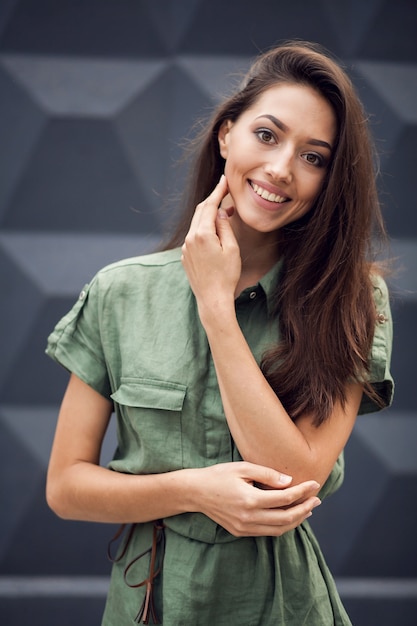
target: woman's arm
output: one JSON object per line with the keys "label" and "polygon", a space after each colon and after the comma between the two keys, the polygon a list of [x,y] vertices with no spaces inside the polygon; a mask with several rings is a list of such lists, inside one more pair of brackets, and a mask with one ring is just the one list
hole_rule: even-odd
{"label": "woman's arm", "polygon": [[[59,516],[69,519],[115,523],[143,522],[166,517],[185,512],[203,512],[235,535],[280,535],[301,523],[320,502],[315,496],[318,486],[313,480],[302,485],[285,488],[291,480],[272,469],[246,463],[228,463],[206,468],[188,469],[153,475],[132,475],[119,473],[99,466],[100,450],[112,410],[112,404],[73,374],[62,403],[47,476],[47,500],[49,505]],[[267,486],[267,490],[256,488],[255,482]]]}
{"label": "woman's arm", "polygon": [[293,422],[263,375],[251,352],[235,318],[223,311],[218,315],[206,314],[204,323],[211,349],[228,424],[241,455],[247,461],[268,466],[291,475],[295,484],[311,478],[323,485],[348,439],[354,425],[362,395],[362,385],[352,384],[347,387],[347,401],[344,409],[338,404],[329,419],[319,427],[314,426],[312,416],[304,415]]}
{"label": "woman's arm", "polygon": [[205,329],[211,349],[228,424],[240,453],[245,460],[270,467],[290,474],[295,484],[311,478],[323,485],[350,434],[354,425],[362,393],[362,385],[352,384],[346,388],[347,401],[344,409],[338,404],[330,418],[317,429],[313,424],[312,416],[304,415],[294,423],[263,375],[249,348],[237,322],[234,303],[235,291],[241,275],[241,264],[239,248],[226,213],[218,207],[227,190],[226,181],[222,179],[210,197],[198,206],[183,248],[183,264],[196,297],[201,321]]}

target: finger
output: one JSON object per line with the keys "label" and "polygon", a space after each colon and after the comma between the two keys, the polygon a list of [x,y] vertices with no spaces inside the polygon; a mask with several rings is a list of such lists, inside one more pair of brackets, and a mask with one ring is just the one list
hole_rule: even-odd
{"label": "finger", "polygon": [[280,536],[286,532],[295,528],[312,515],[312,510],[321,503],[317,498],[310,498],[309,500],[294,506],[289,509],[281,509],[259,510],[254,511],[248,516],[244,516],[235,522],[233,532],[238,536]]}
{"label": "finger", "polygon": [[221,203],[221,202],[228,192],[227,180],[224,174],[222,174],[217,184],[212,191],[203,202],[198,205],[199,206],[210,205],[214,205],[217,211]]}
{"label": "finger", "polygon": [[288,475],[265,466],[249,463],[242,462],[240,465],[240,469],[243,477],[261,485],[269,487],[273,489],[281,489],[289,486],[292,481],[292,477]]}
{"label": "finger", "polygon": [[319,487],[318,483],[315,481],[309,481],[284,489],[266,490],[261,492],[260,497],[261,507],[267,509],[281,508],[286,509],[294,506],[299,503],[303,503],[318,493]]}
{"label": "finger", "polygon": [[227,211],[223,208],[219,208],[217,213],[215,226],[216,228],[216,233],[219,239],[222,249],[225,250],[231,251],[234,249],[238,250],[239,248],[238,243],[230,222]]}
{"label": "finger", "polygon": [[217,184],[214,188],[212,192],[201,202],[197,205],[196,210],[196,214],[205,214],[210,211],[213,217],[215,216],[222,201],[228,193],[228,187],[226,178],[223,173]]}
{"label": "finger", "polygon": [[287,508],[281,508],[261,509],[256,514],[256,521],[259,526],[268,526],[270,531],[274,527],[294,527],[300,524],[305,519],[311,516],[313,508],[320,506],[321,502],[319,498],[313,496],[302,502],[300,502]]}
{"label": "finger", "polygon": [[213,191],[201,202],[197,205],[190,225],[189,234],[194,235],[197,231],[197,229],[207,229],[208,232],[215,232],[215,222],[217,215],[218,209],[223,199],[228,194],[228,189],[226,177],[223,174]]}

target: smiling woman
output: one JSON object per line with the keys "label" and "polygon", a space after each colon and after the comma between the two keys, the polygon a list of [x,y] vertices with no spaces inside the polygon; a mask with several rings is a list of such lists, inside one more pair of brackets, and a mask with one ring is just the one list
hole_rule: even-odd
{"label": "smiling woman", "polygon": [[[371,148],[362,107],[345,72],[325,53],[312,44],[289,43],[271,50],[256,61],[238,92],[220,105],[196,142],[182,219],[164,250],[144,257],[123,260],[101,270],[49,337],[47,353],[72,373],[62,404],[48,473],[47,499],[56,513],[66,518],[132,524],[115,560],[102,626],[160,622],[168,626],[250,626],[346,626],[351,624],[307,519],[322,499],[340,486],[343,478],[342,453],[358,414],[381,409],[392,401],[393,382],[389,371],[392,327],[386,286],[370,254],[372,226],[383,227],[377,199]],[[98,466],[103,438],[113,409],[118,423],[118,447],[108,468]]]}
{"label": "smiling woman", "polygon": [[[278,238],[278,229],[300,218],[310,210],[323,184],[331,154],[331,146],[336,136],[336,120],[332,107],[318,92],[308,86],[284,84],[270,87],[234,123],[230,120],[223,123],[219,131],[220,154],[225,160],[225,171],[231,198],[236,209],[232,219],[233,229],[251,228],[256,232],[271,233],[272,237],[267,238],[269,244]],[[274,246],[275,256],[271,254],[271,267],[277,259],[278,246]],[[251,250],[253,245],[248,238],[248,244]]]}

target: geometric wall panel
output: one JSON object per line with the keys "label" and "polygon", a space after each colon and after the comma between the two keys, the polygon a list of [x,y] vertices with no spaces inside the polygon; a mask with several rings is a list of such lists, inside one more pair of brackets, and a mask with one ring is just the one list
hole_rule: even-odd
{"label": "geometric wall panel", "polygon": [[[55,428],[57,407],[49,405],[35,408],[4,406],[0,413],[0,469],[4,477],[13,466],[13,489],[4,481],[0,482],[0,496],[2,504],[0,519],[2,531],[0,538],[0,575],[15,575],[22,574],[35,576],[60,575],[107,575],[110,567],[106,554],[106,545],[114,530],[114,525],[62,522],[47,507],[44,497],[44,486],[46,466]],[[115,427],[113,420],[105,439],[101,461],[104,465],[111,459],[115,443]]]}
{"label": "geometric wall panel", "polygon": [[[417,579],[417,550],[413,539],[417,521],[416,509],[414,500],[417,489],[417,476],[406,474],[393,477],[387,484],[384,494],[368,519],[352,548],[345,565],[344,576],[379,577],[386,577],[395,578],[400,577]],[[391,529],[387,540],[387,527]]]}
{"label": "geometric wall panel", "polygon": [[182,154],[180,143],[189,130],[196,112],[209,107],[212,101],[180,67],[167,67],[117,115],[116,124],[119,135],[141,188],[147,190],[147,204],[136,202],[139,216],[150,214],[161,222],[165,220],[166,199],[163,193],[165,189],[180,190],[184,172],[173,164],[178,162]]}
{"label": "geometric wall panel", "polygon": [[[329,497],[318,510],[313,513],[311,524],[317,535],[332,572],[337,576],[344,576],[347,563],[354,549],[356,543],[369,516],[371,516],[380,499],[385,492],[389,483],[390,476],[380,457],[371,450],[359,435],[356,427],[345,449],[345,477],[343,485],[339,491]],[[354,575],[361,576],[360,566]],[[365,415],[358,420],[366,420]]]}
{"label": "geometric wall panel", "polygon": [[[415,105],[417,98],[417,62],[413,64],[361,62],[356,65],[356,70],[374,92],[374,114],[379,123],[372,126],[378,137],[377,145],[380,151],[381,161],[382,187],[386,222],[391,236],[417,236],[417,213],[411,209],[406,212],[406,220],[399,219],[401,207],[412,206],[412,186],[414,167],[414,148],[417,137],[417,109]],[[389,135],[384,135],[387,127]]]}
{"label": "geometric wall panel", "polygon": [[[41,296],[35,286],[31,282],[29,277],[0,249],[0,291],[3,301],[0,310],[0,325],[1,351],[2,357],[0,361],[0,386],[1,386],[9,370],[13,365],[16,352],[24,346],[28,338],[33,320],[41,305]],[[10,332],[14,327],[18,332]]]}
{"label": "geometric wall panel", "polygon": [[[356,48],[356,56],[364,59],[391,60],[402,62],[417,62],[417,50],[416,43],[417,21],[416,8],[414,0],[398,0],[394,3],[390,0],[383,0],[378,3],[378,9],[368,23],[368,27],[362,38],[361,44]],[[348,4],[358,7],[363,7],[364,3],[359,1]]]}
{"label": "geometric wall panel", "polygon": [[416,371],[415,356],[417,353],[417,335],[413,330],[417,317],[417,300],[411,298],[401,301],[398,299],[393,307],[393,317],[395,321],[394,331],[395,351],[393,352],[392,367],[396,374],[397,378],[395,407],[402,411],[415,412],[416,408],[415,389],[416,391]]}
{"label": "geometric wall panel", "polygon": [[5,71],[0,58],[0,133],[3,149],[7,150],[7,159],[3,159],[0,171],[0,220],[8,205],[10,198],[28,159],[46,121],[46,117],[38,106],[31,98],[29,94]]}
{"label": "geometric wall panel", "polygon": [[[44,482],[44,465],[40,466],[26,447],[4,421],[3,410],[0,414],[0,470],[3,478],[0,482],[1,519],[0,548],[0,564],[3,563],[5,554],[14,542],[12,538],[21,518],[25,516],[33,504],[34,495]],[[11,485],[5,478],[13,476]],[[9,471],[13,467],[13,474]]]}
{"label": "geometric wall panel", "polygon": [[[235,88],[252,57],[286,38],[311,39],[328,47],[346,66],[364,102],[380,159],[379,189],[398,272],[389,277],[394,327],[392,370],[397,385],[394,406],[381,414],[360,417],[345,451],[346,471],[344,486],[313,513],[312,522],[333,573],[337,576],[355,626],[414,625],[417,600],[415,588],[417,553],[415,495],[417,491],[416,428],[417,212],[415,208],[415,147],[417,143],[417,4],[412,0],[359,0],[275,3],[268,0],[229,2],[222,0],[83,0],[44,0],[5,0],[0,3],[0,327],[0,529],[0,613],[9,626],[20,626],[29,614],[33,626],[54,626],[58,622],[89,626],[99,622],[100,609],[92,582],[90,598],[85,594],[62,596],[2,596],[2,576],[10,581],[33,576],[53,577],[108,576],[105,546],[112,529],[106,525],[64,522],[47,509],[44,497],[45,472],[58,406],[69,375],[44,355],[46,336],[98,269],[112,261],[155,250],[176,211],[186,169],[180,161],[184,142],[193,135],[193,124],[210,113],[212,104]],[[101,462],[111,459],[115,437],[112,423]]]}
{"label": "geometric wall panel", "polygon": [[71,57],[53,57],[18,54],[2,54],[2,67],[20,88],[26,92],[41,110],[52,116],[108,118],[113,116],[130,102],[135,95],[146,87],[164,67],[163,61],[150,59],[145,61],[128,59],[122,60],[83,59],[82,63]]}
{"label": "geometric wall panel", "polygon": [[[160,238],[143,233],[126,235],[87,233],[83,232],[73,233],[65,231],[52,233],[0,232],[0,250],[14,267],[19,271],[47,298],[55,295],[75,298],[86,282],[104,265],[120,260],[120,255],[128,257],[148,253],[156,248]],[[3,294],[6,283],[1,285]]]}
{"label": "geometric wall panel", "polygon": [[[369,452],[378,457],[387,476],[383,490],[373,508],[369,513],[352,547],[344,569],[344,575],[351,576],[360,575],[374,577],[382,576],[393,577],[400,576],[417,578],[417,545],[409,539],[414,535],[417,524],[417,508],[414,501],[417,490],[417,457],[416,453],[417,431],[417,420],[415,414],[403,414],[391,410],[378,419],[374,414],[359,420],[355,431]],[[387,527],[390,528],[389,540],[387,540]]]}
{"label": "geometric wall panel", "polygon": [[417,474],[417,456],[416,452],[417,432],[417,421],[413,414],[399,413],[390,409],[380,419],[375,415],[369,415],[364,419],[357,422],[355,432],[373,454],[380,458],[384,466],[392,476]]}
{"label": "geometric wall panel", "polygon": [[[210,54],[215,50],[217,54],[228,55],[233,54],[244,55],[266,42],[270,45],[279,39],[296,37],[300,39],[314,39],[314,33],[320,32],[323,44],[340,53],[338,38],[331,25],[328,12],[323,9],[322,3],[310,4],[300,0],[294,0],[286,6],[284,10],[278,9],[276,19],[270,19],[273,8],[270,2],[263,0],[256,4],[257,15],[255,19],[253,2],[249,0],[239,1],[239,13],[237,17],[235,4],[219,0],[209,1],[199,2],[198,9],[194,11],[192,19],[179,44],[180,53],[193,53],[197,50],[202,54]],[[213,45],[213,33],[215,33],[215,45]]]}
{"label": "geometric wall panel", "polygon": [[365,62],[363,61],[356,64],[361,73],[374,88],[381,93],[382,99],[397,113],[398,117],[406,123],[417,124],[417,111],[415,105],[415,100],[417,97],[417,76],[416,67],[417,63],[379,62]]}
{"label": "geometric wall panel", "polygon": [[70,53],[76,56],[105,55],[109,53],[109,46],[114,57],[127,56],[152,57],[166,51],[163,38],[152,25],[146,5],[154,2],[109,0],[105,4],[99,0],[91,0],[75,3],[71,0],[60,0],[60,11],[56,11],[56,5],[53,0],[39,0],[35,4],[29,0],[20,0],[9,15],[7,23],[3,30],[1,47],[10,51],[18,51],[49,55],[52,51],[58,55]]}
{"label": "geometric wall panel", "polygon": [[[417,490],[417,421],[415,413],[406,414],[390,409],[381,416],[369,415],[358,418],[353,434],[345,450],[346,476],[342,490],[330,497],[323,508],[314,513],[312,522],[334,575],[344,577],[404,577],[417,578],[417,543],[412,540],[417,526],[417,508],[414,503]],[[342,540],[336,529],[345,526]]]}
{"label": "geometric wall panel", "polygon": [[[19,186],[13,195],[8,209],[3,216],[2,227],[9,230],[18,230],[24,223],[32,231],[56,231],[63,227],[68,231],[107,232],[117,230],[121,232],[156,232],[158,227],[153,215],[146,211],[142,212],[133,210],[146,204],[116,134],[107,121],[79,119],[52,119],[46,126],[21,177]],[[114,213],[118,214],[118,220],[114,225]],[[35,205],[41,210],[33,211]]]}

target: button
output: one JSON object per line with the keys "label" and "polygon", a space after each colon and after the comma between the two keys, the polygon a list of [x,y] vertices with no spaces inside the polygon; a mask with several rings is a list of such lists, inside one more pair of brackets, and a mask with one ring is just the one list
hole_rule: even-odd
{"label": "button", "polygon": [[84,289],[80,292],[79,296],[79,300],[81,300],[85,299],[86,295],[86,291]]}
{"label": "button", "polygon": [[257,294],[256,291],[252,291],[251,293],[250,291],[249,298],[252,299],[256,298]]}
{"label": "button", "polygon": [[377,321],[381,324],[385,323],[388,319],[383,313],[379,313],[377,316]]}

